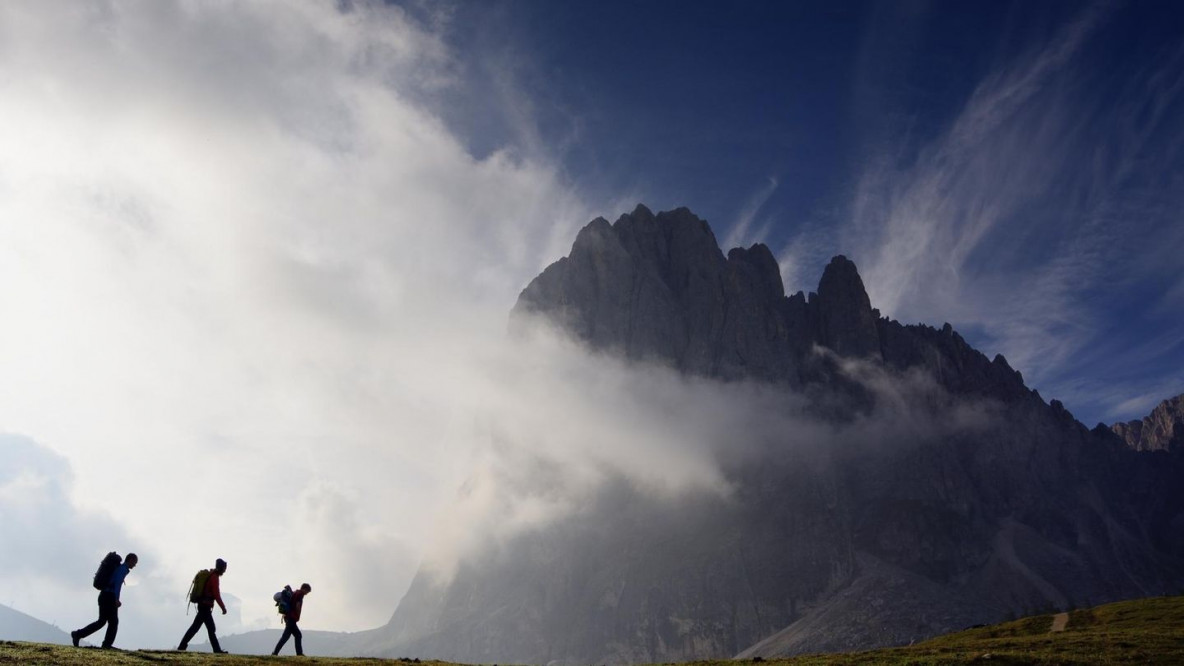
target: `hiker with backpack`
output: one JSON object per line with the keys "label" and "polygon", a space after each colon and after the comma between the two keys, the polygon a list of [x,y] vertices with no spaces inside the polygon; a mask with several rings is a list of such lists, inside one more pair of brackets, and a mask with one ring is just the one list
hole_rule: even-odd
{"label": "hiker with backpack", "polygon": [[138,556],[131,552],[123,560],[116,552],[110,552],[102,561],[94,577],[93,586],[101,591],[98,596],[99,619],[83,628],[71,632],[72,646],[79,647],[79,641],[97,631],[105,625],[107,629],[101,647],[105,649],[115,649],[113,645],[118,629],[118,609],[121,605],[120,595],[123,584],[128,574],[138,564]]}
{"label": "hiker with backpack", "polygon": [[283,616],[285,628],[271,655],[277,656],[290,636],[294,637],[296,656],[303,656],[302,643],[302,634],[297,624],[300,618],[304,598],[311,590],[311,586],[307,583],[303,583],[298,591],[293,592],[289,585],[273,597],[276,601],[278,610]]}
{"label": "hiker with backpack", "polygon": [[227,563],[219,557],[213,570],[201,570],[196,574],[190,590],[189,602],[197,604],[197,612],[194,620],[176,650],[187,651],[188,644],[203,623],[206,627],[211,648],[213,653],[226,653],[220,646],[216,633],[216,628],[213,617],[213,607],[216,602],[224,615],[228,612],[220,594],[220,578],[227,570]]}

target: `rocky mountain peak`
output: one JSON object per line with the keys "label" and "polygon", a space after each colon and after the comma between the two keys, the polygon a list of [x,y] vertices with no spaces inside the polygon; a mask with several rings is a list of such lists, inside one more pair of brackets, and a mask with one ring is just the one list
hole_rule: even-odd
{"label": "rocky mountain peak", "polygon": [[1145,419],[1113,424],[1110,428],[1126,442],[1129,447],[1137,451],[1174,451],[1184,450],[1184,394],[1162,401]]}
{"label": "rocky mountain peak", "polygon": [[862,295],[862,299],[869,302],[862,280],[854,263],[844,255],[835,255],[825,268],[819,284],[818,292],[820,296],[826,293],[849,293]]}
{"label": "rocky mountain peak", "polygon": [[880,343],[876,324],[880,314],[872,308],[862,280],[854,263],[842,255],[837,255],[827,266],[820,281],[817,294],[820,332],[823,344],[841,355],[864,357],[880,357]]}
{"label": "rocky mountain peak", "polygon": [[763,244],[731,249],[725,258],[708,223],[685,208],[656,213],[640,205],[611,224],[597,217],[579,232],[569,255],[552,264],[523,290],[511,316],[536,313],[563,327],[593,348],[618,351],[628,358],[661,361],[688,373],[726,379],[753,378],[796,386],[833,379],[833,369],[813,352],[819,346],[840,356],[870,358],[898,369],[926,366],[948,389],[1016,400],[1029,394],[1019,374],[998,358],[994,364],[970,346],[948,325],[940,331],[924,326],[907,326],[885,319],[873,308],[855,262],[839,254],[825,267],[816,293],[786,295],[775,255]]}
{"label": "rocky mountain peak", "polygon": [[612,234],[612,226],[604,217],[597,217],[586,225],[578,233],[573,248],[573,252],[578,248],[585,248],[598,245]]}
{"label": "rocky mountain peak", "polygon": [[612,226],[622,248],[642,263],[646,269],[654,271],[675,294],[686,290],[693,280],[693,269],[705,268],[709,270],[721,266],[724,260],[715,237],[707,223],[685,208],[654,214],[640,203],[631,214],[621,216]]}
{"label": "rocky mountain peak", "polygon": [[[608,484],[579,511],[554,526],[522,535],[465,563],[452,581],[441,585],[428,573],[418,576],[386,627],[371,634],[389,655],[414,653],[469,663],[631,664],[847,650],[907,642],[1015,613],[1179,590],[1184,578],[1184,456],[1136,453],[1105,428],[1088,431],[1058,402],[1046,403],[1000,355],[988,360],[950,326],[906,325],[878,316],[853,261],[838,255],[825,267],[816,294],[786,296],[774,254],[760,244],[722,254],[708,224],[686,209],[656,213],[640,206],[611,224],[599,217],[581,230],[568,256],[552,264],[523,290],[512,316],[534,314],[550,320],[593,349],[664,364],[680,372],[709,377],[720,391],[753,384],[788,399],[788,427],[771,428],[759,419],[720,436],[721,467],[735,495],[689,494],[677,502],[657,501],[624,479]],[[1126,427],[1147,442],[1183,436],[1184,397]],[[885,404],[848,368],[877,365],[875,375],[903,391]],[[836,356],[869,359],[870,363],[836,363]]]}
{"label": "rocky mountain peak", "polygon": [[737,265],[743,264],[751,268],[754,273],[756,281],[763,293],[775,298],[785,297],[784,287],[780,272],[780,268],[770,249],[765,244],[757,243],[747,249],[739,248],[733,248],[728,252],[727,259],[730,264]]}

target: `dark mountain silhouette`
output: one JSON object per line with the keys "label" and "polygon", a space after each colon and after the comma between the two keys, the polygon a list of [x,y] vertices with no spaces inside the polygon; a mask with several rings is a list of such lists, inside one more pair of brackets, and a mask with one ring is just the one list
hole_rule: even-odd
{"label": "dark mountain silhouette", "polygon": [[1137,451],[1184,451],[1184,394],[1161,402],[1145,419],[1114,424],[1111,429],[1133,449]]}
{"label": "dark mountain silhouette", "polygon": [[785,295],[775,257],[763,244],[722,254],[709,225],[684,208],[655,215],[641,206],[612,223],[597,218],[580,231],[569,255],[551,265],[523,290],[511,321],[545,316],[594,349],[724,382],[758,382],[797,398],[784,404],[826,435],[816,447],[774,441],[760,456],[719,460],[736,490],[728,499],[707,493],[663,501],[619,478],[578,513],[465,561],[446,584],[421,571],[386,626],[364,634],[365,652],[491,663],[595,663],[656,662],[853,649],[901,643],[1029,612],[1184,590],[1184,468],[1179,454],[1135,451],[1105,426],[1088,430],[1055,400],[1047,404],[1000,355],[988,360],[949,326],[901,325],[873,309],[854,263],[839,255],[825,268],[816,293]]}
{"label": "dark mountain silhouette", "polygon": [[14,641],[21,641],[47,643],[53,643],[67,645],[71,643],[69,635],[57,627],[26,614],[6,606],[0,604],[0,639]]}
{"label": "dark mountain silhouette", "polygon": [[[354,647],[362,633],[335,632],[311,630],[302,630],[304,650],[307,654],[317,656],[360,656]],[[222,648],[234,654],[263,655],[270,655],[282,633],[281,629],[267,629],[228,635],[218,639]],[[190,650],[197,652],[209,651],[208,641],[191,643]],[[289,655],[294,654],[294,646],[287,644],[282,654]]]}

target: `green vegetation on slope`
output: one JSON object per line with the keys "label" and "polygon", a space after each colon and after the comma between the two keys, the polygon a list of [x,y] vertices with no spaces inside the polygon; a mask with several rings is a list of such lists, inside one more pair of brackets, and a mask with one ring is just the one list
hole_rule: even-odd
{"label": "green vegetation on slope", "polygon": [[[765,660],[771,666],[906,665],[956,664],[963,663],[1071,665],[1088,664],[1184,664],[1184,597],[1176,596],[1121,602],[1070,613],[1064,631],[1051,633],[1055,615],[1042,615],[942,636],[912,646],[843,654],[811,655],[783,660]],[[722,664],[730,662],[704,662]]]}
{"label": "green vegetation on slope", "polygon": [[[795,658],[763,660],[762,666],[925,665],[971,663],[1072,665],[1083,664],[1184,664],[1184,597],[1177,596],[1122,602],[1069,613],[1065,631],[1051,632],[1055,615],[1042,615],[943,636],[913,646],[854,653],[804,656]],[[310,658],[219,655],[198,652],[146,651],[116,651],[0,641],[0,663],[116,666],[134,664],[140,666],[162,663],[195,666],[237,666],[284,663],[290,660],[327,666],[357,666],[368,664],[402,666],[409,661],[356,658]],[[695,662],[699,666],[737,666],[735,661]],[[450,666],[445,662],[423,661],[422,666]]]}

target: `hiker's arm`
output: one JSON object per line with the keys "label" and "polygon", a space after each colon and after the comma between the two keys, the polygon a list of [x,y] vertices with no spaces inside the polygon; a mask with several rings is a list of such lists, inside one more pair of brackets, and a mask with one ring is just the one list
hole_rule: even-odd
{"label": "hiker's arm", "polygon": [[121,594],[121,589],[125,579],[129,572],[129,570],[124,566],[119,566],[113,573],[109,584],[109,588],[117,601],[119,601]]}
{"label": "hiker's arm", "polygon": [[211,576],[213,583],[212,590],[214,599],[221,609],[223,614],[227,614],[227,610],[220,593],[220,576]]}

